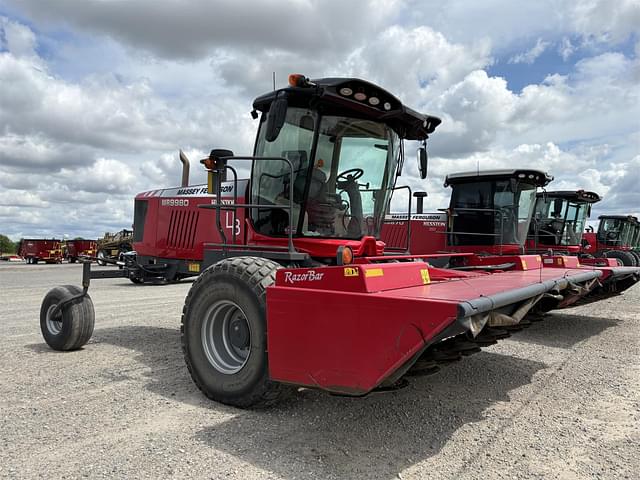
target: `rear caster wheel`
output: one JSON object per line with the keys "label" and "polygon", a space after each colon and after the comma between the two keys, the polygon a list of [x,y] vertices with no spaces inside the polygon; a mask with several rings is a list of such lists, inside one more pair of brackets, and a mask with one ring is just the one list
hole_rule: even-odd
{"label": "rear caster wheel", "polygon": [[88,342],[94,330],[95,315],[92,301],[88,294],[66,306],[54,314],[55,307],[61,302],[81,293],[82,289],[76,286],[68,285],[54,288],[45,295],[42,303],[40,313],[40,323],[42,334],[46,342],[52,349],[62,351],[75,350],[80,348]]}

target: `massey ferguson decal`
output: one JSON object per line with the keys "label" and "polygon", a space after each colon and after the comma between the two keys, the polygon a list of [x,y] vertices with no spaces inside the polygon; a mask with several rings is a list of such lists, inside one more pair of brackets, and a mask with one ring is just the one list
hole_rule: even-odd
{"label": "massey ferguson decal", "polygon": [[284,272],[285,282],[293,284],[297,282],[312,281],[318,281],[322,279],[324,275],[324,272],[317,272],[314,270],[310,270],[303,273]]}
{"label": "massey ferguson decal", "polygon": [[[447,218],[447,213],[428,213],[426,214],[412,214],[410,219],[413,220],[423,221],[427,221],[446,222]],[[407,220],[407,214],[390,214],[385,216],[385,221],[396,221]]]}
{"label": "massey ferguson decal", "polygon": [[[215,197],[215,195],[208,194],[208,190],[207,185],[196,185],[194,186],[180,187],[162,190],[159,195],[162,197]],[[234,195],[234,182],[224,182],[221,186],[221,190],[222,194]],[[241,195],[246,189],[248,180],[238,180],[238,190]]]}
{"label": "massey ferguson decal", "polygon": [[[447,220],[447,213],[428,213],[426,214],[412,214],[410,218],[413,221],[421,221],[424,227],[445,227]],[[406,224],[407,218],[407,214],[390,214],[385,216],[385,223],[388,224],[397,225]]]}

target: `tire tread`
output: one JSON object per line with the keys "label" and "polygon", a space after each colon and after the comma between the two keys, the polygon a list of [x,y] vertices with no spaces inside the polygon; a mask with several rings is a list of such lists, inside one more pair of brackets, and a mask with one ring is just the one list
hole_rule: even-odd
{"label": "tire tread", "polygon": [[[182,313],[181,324],[181,342],[186,364],[192,378],[199,389],[211,400],[219,401],[201,382],[195,372],[189,355],[185,329],[186,316],[194,294],[201,286],[209,281],[211,277],[222,273],[228,274],[241,280],[251,289],[258,299],[261,305],[266,306],[266,288],[275,282],[276,270],[282,266],[271,260],[260,257],[247,257],[243,256],[224,259],[209,267],[200,274],[194,282],[185,301]],[[280,401],[293,390],[290,386],[271,381],[267,378],[250,393],[226,403],[239,407],[265,408],[272,406]]]}

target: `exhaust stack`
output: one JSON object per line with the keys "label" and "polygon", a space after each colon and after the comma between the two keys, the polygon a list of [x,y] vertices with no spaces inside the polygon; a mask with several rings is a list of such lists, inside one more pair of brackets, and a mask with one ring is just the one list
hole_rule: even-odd
{"label": "exhaust stack", "polygon": [[424,209],[423,205],[424,199],[427,195],[427,192],[422,191],[418,191],[413,193],[413,196],[416,197],[416,213],[418,214],[422,214]]}
{"label": "exhaust stack", "polygon": [[179,158],[183,165],[182,170],[182,174],[181,187],[185,187],[189,185],[190,163],[188,158],[181,149],[179,152]]}

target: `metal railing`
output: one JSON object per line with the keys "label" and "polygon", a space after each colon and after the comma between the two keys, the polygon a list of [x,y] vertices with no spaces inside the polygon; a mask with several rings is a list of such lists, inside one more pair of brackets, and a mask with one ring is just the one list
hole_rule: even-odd
{"label": "metal railing", "polygon": [[[395,186],[390,189],[392,193],[391,196],[392,197],[396,190],[401,190],[405,189],[408,190],[408,197],[407,216],[406,221],[407,227],[406,244],[406,248],[402,249],[404,248],[394,246],[390,246],[389,250],[394,253],[398,251],[405,251],[406,253],[410,253],[411,241],[411,228],[412,192],[411,188],[407,185],[398,187]],[[382,221],[381,229],[384,223],[397,222],[402,222],[406,220],[402,219],[392,219],[387,222],[385,217],[387,208],[385,208],[385,214]]]}
{"label": "metal railing", "polygon": [[[232,229],[232,245],[236,246],[236,233],[235,226],[237,221],[237,210],[241,208],[272,209],[270,210],[280,209],[288,211],[288,215],[289,225],[287,233],[288,247],[269,246],[268,249],[285,249],[290,253],[297,253],[293,243],[293,233],[294,229],[293,222],[293,176],[294,170],[292,162],[288,159],[284,157],[229,156],[231,157],[221,157],[221,160],[227,161],[231,160],[246,161],[278,161],[285,162],[288,166],[291,180],[289,183],[289,201],[288,205],[261,204],[249,203],[238,204],[237,200],[238,196],[238,176],[235,168],[226,164],[221,168],[215,168],[210,170],[216,173],[216,185],[214,185],[214,190],[216,198],[216,202],[209,205],[200,205],[201,208],[216,209],[216,226],[223,243],[211,243],[207,245],[220,247],[225,251],[229,249],[230,245],[227,241],[227,237],[221,223],[221,211],[228,210],[233,212]],[[221,185],[224,174],[228,169],[233,175],[233,204],[228,204],[222,203],[221,197],[222,190]],[[267,247],[261,246],[255,246],[256,250],[264,249]],[[242,246],[252,249],[253,247],[244,243]]]}
{"label": "metal railing", "polygon": [[[455,212],[481,212],[494,214],[494,220],[498,215],[500,222],[499,229],[499,233],[489,233],[469,232],[449,230],[446,232],[449,237],[449,243],[453,244],[452,239],[452,235],[463,235],[485,237],[492,237],[498,239],[497,245],[500,246],[500,254],[502,254],[502,247],[505,241],[505,231],[504,233],[505,215],[504,208],[514,209],[514,219],[515,217],[515,205],[498,208],[477,208],[459,207],[451,209],[451,217],[456,217]],[[516,243],[522,248],[524,247],[524,243],[526,240],[526,233],[523,239],[519,239],[516,231],[514,231],[513,237]]]}

